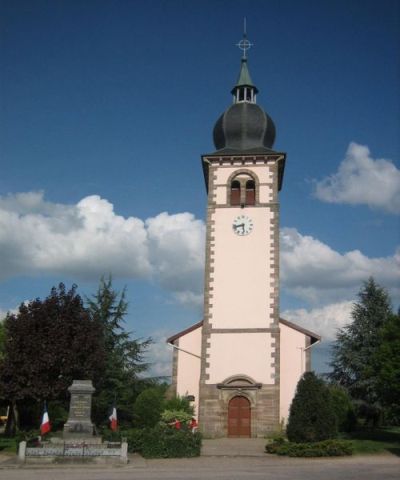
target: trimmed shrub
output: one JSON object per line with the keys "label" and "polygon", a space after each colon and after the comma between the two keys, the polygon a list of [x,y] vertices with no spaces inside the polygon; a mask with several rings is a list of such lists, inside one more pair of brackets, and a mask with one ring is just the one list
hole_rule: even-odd
{"label": "trimmed shrub", "polygon": [[164,393],[158,388],[154,387],[145,390],[139,394],[133,407],[135,422],[136,425],[141,428],[152,428],[159,422],[164,406]]}
{"label": "trimmed shrub", "polygon": [[282,455],[293,457],[319,457],[352,455],[353,451],[353,447],[351,442],[342,440],[324,440],[326,441],[311,443],[300,443],[286,442],[282,443],[274,442],[266,445],[265,449],[266,453]]}
{"label": "trimmed shrub", "polygon": [[143,432],[141,454],[146,458],[170,458],[193,457],[200,455],[201,445],[201,436],[199,432],[193,433],[186,429],[179,430],[163,425],[159,425]]}
{"label": "trimmed shrub", "polygon": [[113,431],[107,428],[102,430],[102,437],[104,441],[115,442],[121,442],[125,437],[128,444],[128,451],[131,453],[136,452],[140,452],[142,448],[142,439],[144,431],[140,429],[122,429],[117,431]]}
{"label": "trimmed shrub", "polygon": [[323,381],[316,376],[313,372],[306,372],[302,377],[298,383],[295,395],[291,405],[286,433],[290,442],[306,443],[307,442],[317,442],[337,437],[337,430],[336,417],[333,409],[331,396],[328,388]]}

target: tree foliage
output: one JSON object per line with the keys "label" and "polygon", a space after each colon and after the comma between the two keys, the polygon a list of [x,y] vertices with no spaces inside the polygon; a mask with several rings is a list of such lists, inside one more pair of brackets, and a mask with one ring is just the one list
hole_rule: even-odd
{"label": "tree foliage", "polygon": [[144,357],[147,348],[151,342],[150,338],[143,340],[132,338],[131,333],[126,331],[123,324],[128,310],[128,305],[126,301],[125,290],[120,293],[113,289],[111,276],[107,279],[102,278],[96,294],[86,300],[89,312],[94,319],[102,325],[104,336],[104,346],[106,354],[106,359],[103,373],[96,386],[93,405],[93,418],[96,424],[104,423],[108,417],[107,413],[111,405],[116,401],[118,409],[119,423],[132,423],[133,404],[138,394],[143,388],[143,381],[139,375],[145,372],[148,367]]}
{"label": "tree foliage", "polygon": [[74,379],[90,378],[96,381],[102,372],[105,358],[103,343],[103,330],[97,319],[92,318],[84,307],[82,299],[76,292],[76,285],[67,291],[64,284],[60,283],[58,288],[54,287],[46,300],[35,299],[27,304],[21,304],[17,314],[8,313],[4,323],[5,333],[4,354],[0,366],[0,396],[7,399],[13,407],[14,416],[18,415],[16,408],[18,402],[22,404],[28,402],[67,398],[67,389]]}
{"label": "tree foliage", "polygon": [[334,345],[331,365],[333,370],[330,376],[332,380],[345,387],[353,398],[363,401],[371,405],[379,400],[378,383],[378,378],[374,363],[376,353],[380,346],[382,339],[380,332],[391,315],[391,306],[388,294],[383,288],[376,284],[372,277],[365,282],[358,295],[359,301],[353,305],[352,314],[352,322],[338,331],[336,341]]}
{"label": "tree foliage", "polygon": [[400,419],[400,313],[390,315],[380,332],[380,340],[379,345],[372,357],[373,373],[376,379],[377,395],[381,404],[390,409],[390,414],[395,415],[397,419]]}
{"label": "tree foliage", "polygon": [[290,441],[299,443],[308,442],[316,442],[334,438],[336,437],[337,433],[336,417],[334,412],[330,393],[323,380],[318,378],[313,372],[306,372],[302,377],[298,383],[295,395],[291,404],[287,428],[287,436]]}
{"label": "tree foliage", "polygon": [[5,341],[5,329],[4,322],[0,320],[0,362],[4,355]]}
{"label": "tree foliage", "polygon": [[152,428],[160,421],[161,415],[164,409],[165,401],[165,389],[158,387],[151,387],[153,388],[148,388],[139,394],[136,400],[133,408],[134,414],[134,423],[136,427],[143,428]]}

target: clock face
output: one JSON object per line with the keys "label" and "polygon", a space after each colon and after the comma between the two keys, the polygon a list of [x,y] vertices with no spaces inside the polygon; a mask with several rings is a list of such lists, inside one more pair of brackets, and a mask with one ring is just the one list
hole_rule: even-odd
{"label": "clock face", "polygon": [[238,215],[233,221],[232,227],[234,232],[235,233],[240,236],[242,236],[250,234],[253,229],[253,221],[248,216],[244,215]]}

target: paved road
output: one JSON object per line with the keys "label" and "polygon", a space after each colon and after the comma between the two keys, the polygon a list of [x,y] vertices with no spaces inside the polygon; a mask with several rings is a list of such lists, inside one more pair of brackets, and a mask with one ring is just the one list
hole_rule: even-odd
{"label": "paved road", "polygon": [[202,480],[212,479],[221,480],[241,480],[254,479],[279,480],[400,480],[400,457],[388,455],[381,456],[322,459],[297,459],[270,457],[202,457],[193,459],[145,460],[138,458],[133,460],[129,465],[119,467],[101,466],[61,466],[10,468],[5,468],[5,464],[0,465],[0,480],[7,480],[143,480],[173,479]]}

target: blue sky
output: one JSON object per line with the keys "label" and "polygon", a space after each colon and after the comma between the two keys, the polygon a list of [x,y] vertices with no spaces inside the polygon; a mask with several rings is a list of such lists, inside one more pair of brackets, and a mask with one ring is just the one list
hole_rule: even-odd
{"label": "blue sky", "polygon": [[254,46],[249,53],[249,66],[253,81],[259,89],[258,103],[272,116],[278,130],[274,148],[288,153],[281,203],[282,292],[281,310],[286,317],[318,332],[327,340],[316,352],[314,366],[325,371],[329,343],[336,329],[349,321],[349,309],[363,280],[372,274],[391,293],[396,309],[400,302],[398,264],[400,196],[399,148],[400,106],[399,69],[400,1],[247,1],[3,0],[0,5],[1,38],[0,185],[0,312],[15,309],[20,302],[46,295],[57,282],[77,283],[83,296],[95,291],[100,275],[112,273],[117,289],[126,285],[131,310],[126,325],[140,336],[152,335],[159,342],[153,350],[154,372],[168,374],[168,353],[161,339],[201,319],[206,197],[199,156],[214,150],[211,133],[216,119],[231,103],[230,91],[240,68],[240,51],[234,46],[241,39],[243,16],[247,17],[248,35]]}

